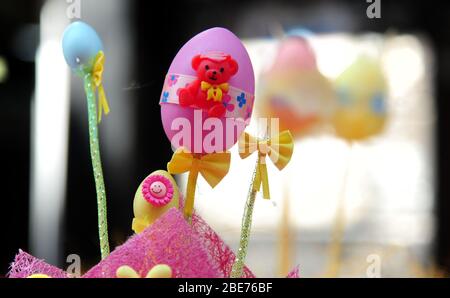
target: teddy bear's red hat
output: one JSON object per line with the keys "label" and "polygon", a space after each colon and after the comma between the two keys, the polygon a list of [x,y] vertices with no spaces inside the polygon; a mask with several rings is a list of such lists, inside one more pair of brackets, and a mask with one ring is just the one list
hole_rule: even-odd
{"label": "teddy bear's red hat", "polygon": [[200,58],[204,59],[208,59],[211,60],[215,62],[222,62],[231,59],[231,55],[222,52],[216,51],[211,51],[200,55]]}

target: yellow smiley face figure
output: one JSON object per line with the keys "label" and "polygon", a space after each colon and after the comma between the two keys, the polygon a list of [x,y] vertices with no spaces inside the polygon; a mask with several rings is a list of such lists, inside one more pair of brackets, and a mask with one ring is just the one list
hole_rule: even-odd
{"label": "yellow smiley face figure", "polygon": [[158,170],[146,177],[139,186],[136,192],[133,204],[134,218],[132,224],[132,228],[135,233],[140,233],[168,210],[174,207],[179,207],[179,190],[175,180],[168,172],[162,170]]}
{"label": "yellow smiley face figure", "polygon": [[364,139],[382,132],[385,126],[387,115],[386,102],[387,90],[385,79],[378,61],[367,57],[360,57],[336,79],[335,83],[337,103],[335,107],[335,111],[331,121],[335,129],[337,135],[349,141],[360,140]]}

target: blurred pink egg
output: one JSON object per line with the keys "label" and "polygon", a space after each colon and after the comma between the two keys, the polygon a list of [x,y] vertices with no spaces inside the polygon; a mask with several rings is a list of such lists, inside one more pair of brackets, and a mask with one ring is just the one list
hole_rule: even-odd
{"label": "blurred pink egg", "polygon": [[279,46],[274,62],[269,72],[284,72],[292,70],[314,70],[317,68],[316,63],[316,58],[313,50],[310,46],[308,42],[305,38],[301,37],[294,36],[284,39]]}
{"label": "blurred pink egg", "polygon": [[[240,89],[253,95],[255,90],[254,74],[252,65],[248,54],[244,46],[238,37],[228,30],[223,28],[212,28],[198,34],[188,41],[179,51],[173,60],[167,74],[174,74],[196,76],[196,73],[192,67],[191,63],[192,59],[195,55],[211,52],[221,52],[231,55],[233,59],[237,61],[239,67],[238,71],[228,82],[230,86]],[[161,102],[161,116],[164,130],[173,147],[177,148],[182,146],[188,149],[192,152],[201,154],[210,153],[210,149],[205,148],[205,137],[210,141],[211,135],[208,136],[213,129],[217,131],[217,127],[212,127],[206,111],[201,110],[190,107],[182,107],[181,105],[168,102]],[[222,125],[221,133],[215,134],[215,147],[214,152],[222,152],[227,150],[235,144],[238,138],[245,128],[247,123],[237,119],[221,117],[219,121]],[[188,121],[190,125],[190,137],[181,139],[179,137],[180,129],[179,125],[180,119],[184,119]],[[253,106],[253,99],[246,101],[245,109],[251,114]],[[236,101],[232,108],[243,108]]]}
{"label": "blurred pink egg", "polygon": [[257,107],[261,116],[269,118],[275,118],[279,119],[279,126],[280,130],[284,130],[289,129],[295,137],[300,137],[316,131],[325,123],[329,116],[332,106],[334,95],[334,91],[331,83],[318,70],[315,54],[307,39],[299,36],[286,37],[281,41],[267,71],[261,74],[258,95],[259,98]]}

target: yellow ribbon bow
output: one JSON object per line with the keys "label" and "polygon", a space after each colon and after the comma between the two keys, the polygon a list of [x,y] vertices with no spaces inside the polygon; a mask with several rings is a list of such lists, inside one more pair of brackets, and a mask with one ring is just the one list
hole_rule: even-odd
{"label": "yellow ribbon bow", "polygon": [[289,130],[287,130],[267,140],[260,140],[245,132],[240,138],[239,143],[239,156],[243,159],[251,155],[253,152],[258,151],[258,159],[255,179],[253,185],[253,191],[259,191],[262,185],[264,199],[270,199],[270,195],[266,162],[265,156],[268,155],[276,167],[281,171],[289,162],[293,153],[294,145],[293,138]]}
{"label": "yellow ribbon bow", "polygon": [[92,71],[92,75],[94,84],[98,91],[98,122],[101,122],[102,114],[103,112],[106,116],[110,111],[109,105],[106,97],[102,82],[103,73],[104,69],[104,65],[105,57],[103,51],[99,51],[95,58],[93,67]]}
{"label": "yellow ribbon bow", "polygon": [[213,153],[205,155],[195,154],[189,152],[184,148],[182,147],[177,149],[173,155],[171,160],[167,165],[168,172],[171,174],[181,174],[189,171],[184,212],[186,218],[190,219],[192,215],[194,202],[195,188],[198,175],[200,173],[210,186],[214,188],[223,178],[228,173],[229,169],[231,156],[229,152]]}
{"label": "yellow ribbon bow", "polygon": [[40,273],[35,273],[37,274],[33,274],[26,277],[27,278],[52,278],[48,275]]}
{"label": "yellow ribbon bow", "polygon": [[[165,264],[157,264],[149,270],[145,278],[171,278],[173,273],[171,267]],[[116,277],[119,278],[141,278],[141,276],[131,267],[127,265],[124,265],[119,267],[116,271]]]}
{"label": "yellow ribbon bow", "polygon": [[229,84],[228,83],[224,83],[217,85],[213,85],[205,81],[201,81],[201,90],[203,91],[207,91],[207,100],[214,99],[212,100],[220,102],[222,101],[223,91],[228,92],[229,88]]}

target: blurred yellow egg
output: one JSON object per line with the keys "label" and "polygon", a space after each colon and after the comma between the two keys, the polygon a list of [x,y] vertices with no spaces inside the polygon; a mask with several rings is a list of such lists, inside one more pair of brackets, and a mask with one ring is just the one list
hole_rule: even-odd
{"label": "blurred yellow egg", "polygon": [[170,209],[174,207],[179,207],[179,190],[175,180],[167,171],[159,170],[152,173],[143,180],[136,192],[133,204],[134,218],[132,224],[132,228],[135,233],[139,233],[149,226],[163,214]]}
{"label": "blurred yellow egg", "polygon": [[386,103],[387,89],[384,76],[378,61],[364,56],[361,56],[335,80],[335,86],[337,103],[331,121],[338,136],[350,141],[364,139],[382,132],[385,126],[387,115]]}

